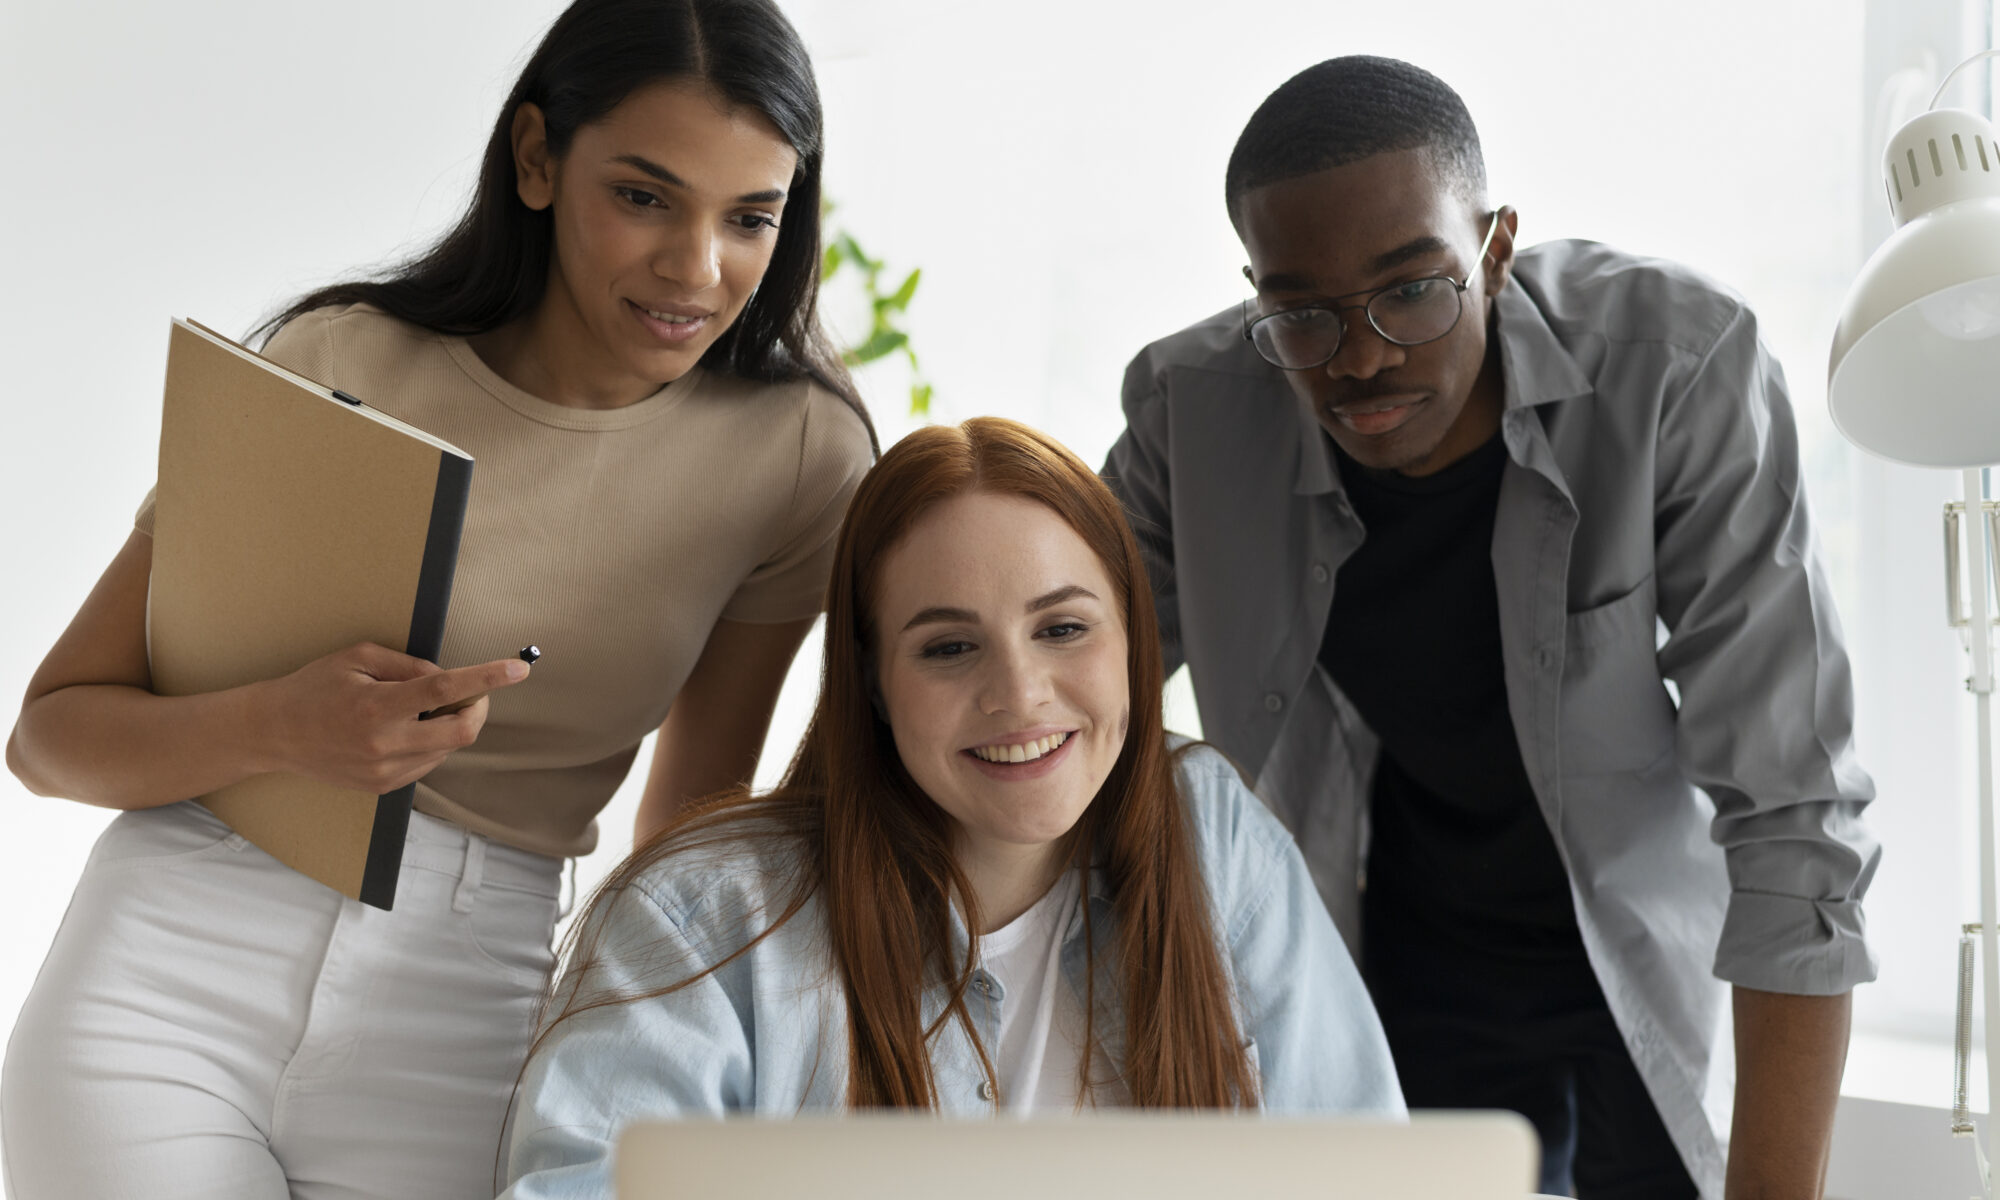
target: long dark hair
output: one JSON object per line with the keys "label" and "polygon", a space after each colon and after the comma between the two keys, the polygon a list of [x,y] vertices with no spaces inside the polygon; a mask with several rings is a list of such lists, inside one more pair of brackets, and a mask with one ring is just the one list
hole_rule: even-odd
{"label": "long dark hair", "polygon": [[[1140,1107],[1253,1107],[1259,1089],[1239,1036],[1220,945],[1162,723],[1163,668],[1151,592],[1138,547],[1116,498],[1088,466],[1047,435],[1012,421],[989,417],[917,430],[887,452],[858,488],[843,524],[829,587],[821,694],[805,737],[781,784],[766,797],[737,791],[690,810],[636,851],[601,887],[572,931],[565,973],[531,1055],[563,1021],[605,1005],[640,1002],[681,989],[708,972],[639,991],[584,987],[604,958],[597,940],[604,910],[641,876],[684,853],[758,838],[787,843],[804,851],[763,937],[819,894],[850,1020],[848,1104],[853,1107],[935,1108],[938,1096],[929,1047],[943,1022],[955,1020],[986,1057],[964,1002],[979,943],[976,899],[952,849],[951,822],[909,775],[871,695],[870,666],[880,636],[872,620],[881,564],[918,520],[951,497],[976,491],[1028,499],[1053,509],[1095,553],[1109,577],[1128,640],[1129,726],[1121,754],[1069,839],[1070,869],[1104,868],[1112,886],[1117,943],[1108,948],[1088,943],[1085,1078],[1096,1042],[1094,984],[1101,955],[1125,1023],[1117,1070],[1133,1104]],[[936,980],[950,990],[939,1024],[925,1027],[918,1012],[921,988]],[[949,954],[953,902],[967,910],[971,942],[961,960]],[[614,977],[628,979],[646,964],[620,963]],[[755,939],[707,969],[711,971],[748,951]]]}
{"label": "long dark hair", "polygon": [[856,389],[819,323],[816,304],[821,255],[819,221],[823,143],[822,114],[813,70],[799,35],[770,0],[577,0],[556,19],[521,73],[494,123],[470,206],[455,226],[430,248],[373,278],[340,282],[300,297],[251,335],[262,340],[307,311],[331,305],[369,303],[401,319],[443,334],[471,335],[489,331],[531,311],[543,297],[553,253],[553,214],[528,208],[518,197],[511,132],[515,115],[524,102],[541,108],[550,155],[561,158],[579,128],[603,118],[634,92],[652,83],[698,78],[727,100],[764,115],[796,152],[797,162],[772,258],[759,285],[734,323],[705,353],[702,364],[754,380],[779,382],[808,377],[842,397],[874,432]]}

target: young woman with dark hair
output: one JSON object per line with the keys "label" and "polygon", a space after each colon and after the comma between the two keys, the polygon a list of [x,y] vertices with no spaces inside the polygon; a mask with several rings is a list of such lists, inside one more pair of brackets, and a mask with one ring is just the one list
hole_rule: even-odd
{"label": "young woman with dark hair", "polygon": [[590,902],[523,1077],[507,1143],[515,1199],[607,1195],[610,1146],[625,1124],[648,1118],[880,1107],[972,1114],[1101,1106],[1244,1108],[1396,1114],[1403,1111],[1387,1049],[1368,997],[1289,837],[1212,749],[1170,746],[1161,726],[1162,671],[1150,587],[1117,501],[1092,471],[1048,437],[1011,421],[987,417],[910,434],[865,478],[847,514],[829,588],[822,692],[810,730],[781,784],[767,796],[738,791],[686,813],[625,863]]}
{"label": "young woman with dark hair", "polygon": [[[874,449],[870,423],[815,318],[821,154],[820,105],[806,52],[771,0],[578,0],[553,23],[499,115],[468,214],[432,250],[378,278],[329,287],[299,300],[269,324],[265,355],[467,449],[477,462],[440,668],[372,645],[346,648],[286,676],[215,694],[170,699],[151,694],[145,630],[152,506],[34,678],[8,747],[8,765],[35,792],[124,810],[99,841],[8,1048],[0,1106],[9,1192],[16,1197],[491,1197],[495,1145],[552,965],[561,861],[595,845],[595,817],[629,769],[644,734],[661,731],[638,820],[641,833],[665,824],[681,801],[748,782],[786,670],[821,604],[840,516]],[[381,793],[415,781],[416,799],[394,911],[368,909],[282,867],[185,799],[273,770]],[[546,652],[532,679],[511,651],[528,640]],[[462,711],[419,722],[420,712],[469,700]]]}

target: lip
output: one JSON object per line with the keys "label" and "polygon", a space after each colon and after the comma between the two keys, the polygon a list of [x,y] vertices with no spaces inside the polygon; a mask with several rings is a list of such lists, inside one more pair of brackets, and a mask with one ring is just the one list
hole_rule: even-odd
{"label": "lip", "polygon": [[1329,406],[1327,411],[1346,428],[1365,436],[1379,436],[1397,429],[1414,417],[1429,396],[1422,394],[1379,397],[1356,405],[1341,407]]}
{"label": "lip", "polygon": [[1015,731],[978,743],[966,749],[973,750],[1004,746],[1022,745],[1045,738],[1052,735],[1077,732],[1074,726],[1045,724]]}
{"label": "lip", "polygon": [[648,332],[656,339],[667,344],[683,343],[699,335],[713,315],[712,311],[693,306],[681,305],[666,305],[651,310],[676,316],[696,318],[682,323],[670,323],[653,318],[646,308],[631,300],[626,300],[628,309]]}
{"label": "lip", "polygon": [[1038,779],[1054,771],[1065,761],[1080,737],[1080,731],[1058,726],[1050,726],[1038,731],[1033,730],[1010,734],[1006,738],[980,744],[986,746],[1020,744],[1053,734],[1067,732],[1071,734],[1059,747],[1038,759],[1021,763],[993,763],[979,757],[969,748],[959,752],[961,757],[989,779],[1004,782],[1018,782]]}

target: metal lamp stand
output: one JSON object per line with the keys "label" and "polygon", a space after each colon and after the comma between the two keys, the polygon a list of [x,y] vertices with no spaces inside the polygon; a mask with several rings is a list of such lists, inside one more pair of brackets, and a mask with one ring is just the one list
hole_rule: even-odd
{"label": "metal lamp stand", "polygon": [[[1973,668],[1967,684],[1975,699],[1981,923],[1963,926],[1959,950],[1959,980],[1955,1046],[1954,1135],[1972,1137],[1985,1192],[1993,1195],[1992,1163],[2000,1160],[2000,1123],[1993,1120],[1991,1098],[2000,1075],[2000,935],[2000,922],[1996,922],[1995,836],[1991,703],[1994,690],[1992,588],[1995,578],[1991,547],[2000,543],[2000,503],[1985,500],[1981,467],[1962,470],[1965,501],[1948,505],[1945,513],[1948,616],[1953,626],[1965,630]],[[1972,1020],[1972,939],[1976,932],[1981,942],[1989,1111],[1986,1147],[1979,1144],[1969,1108],[1969,1072]],[[1961,545],[1969,557],[1969,611],[1961,606]],[[1976,520],[1963,521],[1966,513],[1979,514]],[[1969,536],[1960,538],[1961,524]]]}

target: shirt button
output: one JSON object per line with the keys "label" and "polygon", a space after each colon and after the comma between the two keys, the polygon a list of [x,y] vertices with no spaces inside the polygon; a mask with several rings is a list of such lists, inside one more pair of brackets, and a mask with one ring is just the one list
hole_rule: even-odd
{"label": "shirt button", "polygon": [[991,1080],[984,1080],[979,1084],[978,1093],[982,1100],[990,1103],[994,1101],[996,1093]]}
{"label": "shirt button", "polygon": [[1539,666],[1545,669],[1551,668],[1555,664],[1556,653],[1552,648],[1544,647],[1536,652],[1536,661]]}
{"label": "shirt button", "polygon": [[1311,577],[1316,584],[1325,584],[1330,578],[1330,571],[1324,563],[1315,563],[1311,569]]}
{"label": "shirt button", "polygon": [[1282,710],[1284,703],[1284,699],[1279,693],[1269,693],[1264,698],[1264,706],[1267,711],[1275,714]]}

